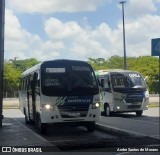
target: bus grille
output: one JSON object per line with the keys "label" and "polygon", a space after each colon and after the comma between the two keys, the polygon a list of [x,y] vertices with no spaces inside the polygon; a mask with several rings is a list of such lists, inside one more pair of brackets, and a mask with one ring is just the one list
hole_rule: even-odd
{"label": "bus grille", "polygon": [[58,108],[62,118],[69,118],[82,117],[86,117],[88,112],[89,106],[90,105],[82,106],[76,105],[74,106],[58,106]]}
{"label": "bus grille", "polygon": [[126,107],[131,108],[140,108],[142,106],[140,105],[129,105]]}
{"label": "bus grille", "polygon": [[125,97],[126,104],[127,102],[127,107],[130,108],[140,108],[142,104],[143,100],[143,93],[128,93],[126,99]]}
{"label": "bus grille", "polygon": [[143,98],[131,98],[133,99],[129,98],[127,98],[125,99],[126,103],[130,103],[141,102],[143,101]]}

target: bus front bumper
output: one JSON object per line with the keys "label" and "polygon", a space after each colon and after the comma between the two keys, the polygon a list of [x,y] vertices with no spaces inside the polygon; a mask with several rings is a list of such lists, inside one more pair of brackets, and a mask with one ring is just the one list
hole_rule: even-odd
{"label": "bus front bumper", "polygon": [[113,109],[114,112],[133,112],[143,110],[148,110],[149,98],[147,98],[142,101],[144,102],[131,103],[127,103],[123,101],[121,102],[114,100],[114,104]]}

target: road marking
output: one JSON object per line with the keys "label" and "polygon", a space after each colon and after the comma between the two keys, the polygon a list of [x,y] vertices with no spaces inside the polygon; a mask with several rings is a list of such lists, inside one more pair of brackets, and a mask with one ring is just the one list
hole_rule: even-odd
{"label": "road marking", "polygon": [[[157,123],[148,121],[138,120],[133,118],[132,120],[139,121],[152,124],[160,124],[160,123]],[[132,118],[128,118],[126,119],[130,119]]]}

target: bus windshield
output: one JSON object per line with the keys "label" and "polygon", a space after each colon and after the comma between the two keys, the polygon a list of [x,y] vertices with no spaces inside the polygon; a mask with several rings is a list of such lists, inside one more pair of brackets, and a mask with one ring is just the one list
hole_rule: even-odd
{"label": "bus windshield", "polygon": [[42,80],[42,93],[49,96],[55,96],[53,95],[59,96],[66,95],[70,96],[79,95],[84,95],[88,94],[93,95],[98,93],[98,87],[94,72],[92,68],[87,64],[72,64],[68,62],[65,63],[67,64],[60,64],[58,65],[53,63],[51,64],[46,65],[46,64],[42,66],[42,74],[41,72]]}
{"label": "bus windshield", "polygon": [[126,72],[128,73],[112,73],[111,76],[112,87],[115,88],[146,88],[146,84],[144,80],[140,74],[139,73],[129,72],[130,73]]}

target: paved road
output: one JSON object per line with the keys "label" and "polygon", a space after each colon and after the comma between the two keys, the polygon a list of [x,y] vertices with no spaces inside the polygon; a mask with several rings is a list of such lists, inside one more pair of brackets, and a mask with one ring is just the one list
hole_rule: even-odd
{"label": "paved road", "polygon": [[111,117],[101,117],[100,122],[101,124],[105,124],[108,126],[114,127],[120,129],[130,132],[135,133],[142,135],[144,135],[152,137],[156,137],[158,138],[160,134],[159,132],[160,130],[159,110],[158,106],[157,108],[150,108],[146,111],[144,111],[144,113],[142,117],[138,117],[133,113],[115,114]]}
{"label": "paved road", "polygon": [[[90,133],[88,134],[84,128],[66,128],[68,127],[62,128],[49,128],[49,130],[48,135],[44,135],[43,137],[57,146],[63,151],[69,151],[73,150],[80,151],[84,150],[87,148],[88,151],[95,152],[95,151],[100,152],[105,152],[108,147],[120,146],[124,146],[128,149],[129,144],[134,144],[138,145],[138,144],[142,145],[143,144],[148,147],[147,143],[149,144],[154,143],[154,139],[152,139],[145,137],[140,136],[143,135],[147,135],[154,137],[158,137],[157,133],[158,131],[157,126],[159,126],[159,108],[150,108],[149,110],[144,112],[144,116],[140,117],[136,117],[136,115],[131,113],[132,114],[118,114],[112,117],[101,117],[101,123],[109,125],[112,127],[123,129],[127,127],[129,131],[138,132],[142,134],[137,137],[133,136],[119,136],[104,132],[96,130],[94,133]],[[7,117],[13,118],[23,125],[35,132],[39,134],[35,128],[33,126],[29,125],[25,125],[24,120],[24,115],[17,109],[6,109],[2,112],[4,112],[4,116]],[[131,155],[136,153],[133,152],[110,152],[110,150],[107,154],[127,154]],[[141,154],[152,154],[151,152],[144,152]],[[147,125],[142,125],[142,124],[146,124]],[[153,154],[155,155],[157,152]]]}

